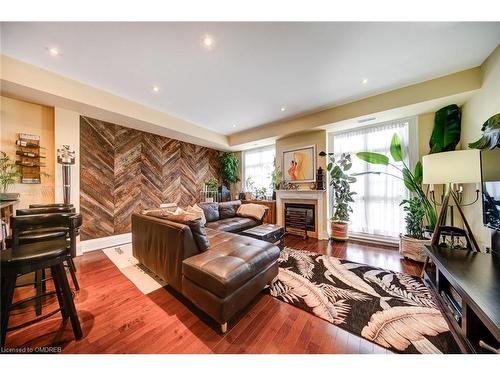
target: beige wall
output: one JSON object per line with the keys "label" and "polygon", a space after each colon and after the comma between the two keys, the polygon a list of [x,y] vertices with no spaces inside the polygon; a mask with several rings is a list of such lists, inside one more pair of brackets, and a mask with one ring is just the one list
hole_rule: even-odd
{"label": "beige wall", "polygon": [[[456,149],[467,149],[469,143],[481,138],[481,130],[482,124],[490,117],[495,114],[500,112],[500,47],[498,47],[481,66],[482,78],[483,79],[481,89],[477,90],[462,106],[461,140]],[[473,205],[464,208],[465,214],[479,245],[483,250],[485,246],[490,246],[491,239],[490,231],[482,224],[482,206],[480,200]],[[419,114],[418,118],[419,126],[419,154],[420,158],[429,153],[429,141],[434,124],[434,113]],[[466,203],[472,202],[476,196],[474,184],[466,184],[464,187],[464,195],[463,202]],[[458,216],[456,218],[460,224]],[[436,196],[440,195],[437,191]]]}
{"label": "beige wall", "polygon": [[[466,102],[462,108],[462,144],[464,149],[468,148],[468,143],[475,141],[480,138],[482,124],[493,115],[500,112],[500,46],[496,49],[481,66],[483,77],[483,81],[481,89],[476,93]],[[465,208],[465,214],[481,247],[487,246],[491,245],[490,231],[482,224],[482,207],[480,201],[475,204]],[[475,187],[472,183],[464,186],[464,201],[468,202],[475,198]]]}
{"label": "beige wall", "polygon": [[[76,151],[75,156],[75,164],[71,168],[71,202],[75,207],[77,212],[80,212],[80,152],[80,114],[76,112],[56,107],[54,111],[55,145],[56,150],[60,148],[64,145],[69,145],[71,150]],[[54,163],[56,171],[55,176],[55,198],[56,202],[63,202],[62,168],[55,159]]]}
{"label": "beige wall", "polygon": [[45,153],[46,157],[45,162],[45,167],[41,170],[49,174],[49,177],[42,177],[42,184],[17,184],[10,189],[11,192],[19,192],[21,196],[20,208],[28,207],[32,203],[50,203],[54,202],[54,183],[55,179],[54,166],[55,162],[54,141],[54,112],[53,108],[43,106],[1,96],[1,106],[0,149],[6,152],[14,161],[16,149],[15,143],[18,133],[28,133],[38,135],[41,137],[40,145],[46,148]]}
{"label": "beige wall", "polygon": [[[305,146],[314,145],[316,146],[316,153],[317,155],[321,151],[326,151],[327,139],[326,131],[322,130],[314,131],[297,134],[279,139],[276,142],[276,164],[282,171],[282,153],[283,151]],[[326,167],[326,159],[316,155],[316,169],[321,166],[325,171]],[[310,183],[305,183],[300,186],[301,189],[309,189]]]}
{"label": "beige wall", "polygon": [[418,115],[418,143],[419,141],[418,150],[419,160],[422,161],[422,156],[427,155],[430,151],[429,142],[432,132],[434,124],[434,120],[435,112],[427,113]]}

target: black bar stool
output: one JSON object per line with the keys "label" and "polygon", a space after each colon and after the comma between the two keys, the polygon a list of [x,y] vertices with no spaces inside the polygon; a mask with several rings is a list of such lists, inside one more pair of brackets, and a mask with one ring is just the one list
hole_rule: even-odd
{"label": "black bar stool", "polygon": [[57,213],[75,213],[75,209],[76,208],[67,206],[69,207],[64,206],[62,207],[57,206],[55,207],[41,207],[37,208],[17,209],[16,212],[16,216],[34,215],[36,214]]}
{"label": "black bar stool", "polygon": [[[0,347],[5,345],[7,332],[25,327],[38,322],[55,314],[60,311],[63,319],[66,320],[69,316],[72,326],[74,335],[76,339],[82,338],[82,331],[73,299],[66,275],[64,263],[68,255],[67,245],[65,239],[45,241],[46,242],[22,245],[14,249],[10,248],[1,252],[1,340]],[[13,296],[16,283],[18,277],[28,273],[34,272],[50,267],[59,305],[59,308],[43,316],[38,317],[33,320],[18,325],[13,327],[8,327],[10,312],[21,304],[34,299],[39,299],[48,294],[42,294],[13,303]]]}
{"label": "black bar stool", "polygon": [[59,207],[73,207],[73,204],[55,203],[51,203],[53,204],[31,204],[30,203],[29,208],[42,208]]}
{"label": "black bar stool", "polygon": [[[76,238],[78,234],[78,230],[82,223],[82,215],[71,213],[52,213],[32,215],[17,216],[12,218],[11,224],[12,228],[12,248],[16,249],[18,246],[28,244],[41,244],[42,247],[44,242],[58,239],[66,241],[67,249],[67,255],[65,261],[69,269],[75,290],[79,290],[79,284],[76,275],[76,267],[72,258],[76,256]],[[45,284],[46,280],[44,268],[35,271],[35,280],[34,284],[37,290],[37,294],[41,294],[45,292]],[[42,305],[41,300],[36,300],[36,314],[41,316],[42,310]]]}

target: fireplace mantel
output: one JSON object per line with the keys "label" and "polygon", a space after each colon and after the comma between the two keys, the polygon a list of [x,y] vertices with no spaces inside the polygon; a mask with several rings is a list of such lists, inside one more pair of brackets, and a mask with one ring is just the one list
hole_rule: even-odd
{"label": "fireplace mantel", "polygon": [[288,202],[292,203],[295,201],[301,203],[307,202],[308,201],[315,204],[317,208],[316,213],[316,225],[319,239],[329,239],[327,228],[326,201],[326,190],[276,190],[276,199],[277,221],[279,225],[283,225],[284,221],[284,202]]}

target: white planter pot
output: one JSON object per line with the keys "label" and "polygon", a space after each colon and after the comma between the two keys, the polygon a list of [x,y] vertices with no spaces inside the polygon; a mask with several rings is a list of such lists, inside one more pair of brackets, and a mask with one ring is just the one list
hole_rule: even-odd
{"label": "white planter pot", "polygon": [[400,235],[399,252],[404,258],[408,258],[414,260],[418,262],[424,262],[426,258],[425,251],[425,245],[430,245],[431,241],[430,239],[423,240],[411,238],[404,235]]}

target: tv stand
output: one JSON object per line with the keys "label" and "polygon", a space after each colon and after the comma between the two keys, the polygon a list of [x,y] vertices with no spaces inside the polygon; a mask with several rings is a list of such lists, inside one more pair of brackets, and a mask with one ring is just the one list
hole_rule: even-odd
{"label": "tv stand", "polygon": [[463,353],[486,353],[499,352],[500,346],[500,255],[445,248],[434,246],[426,246],[426,252],[433,264],[426,268],[424,274],[424,281],[434,295],[438,305],[443,314],[458,345]]}

